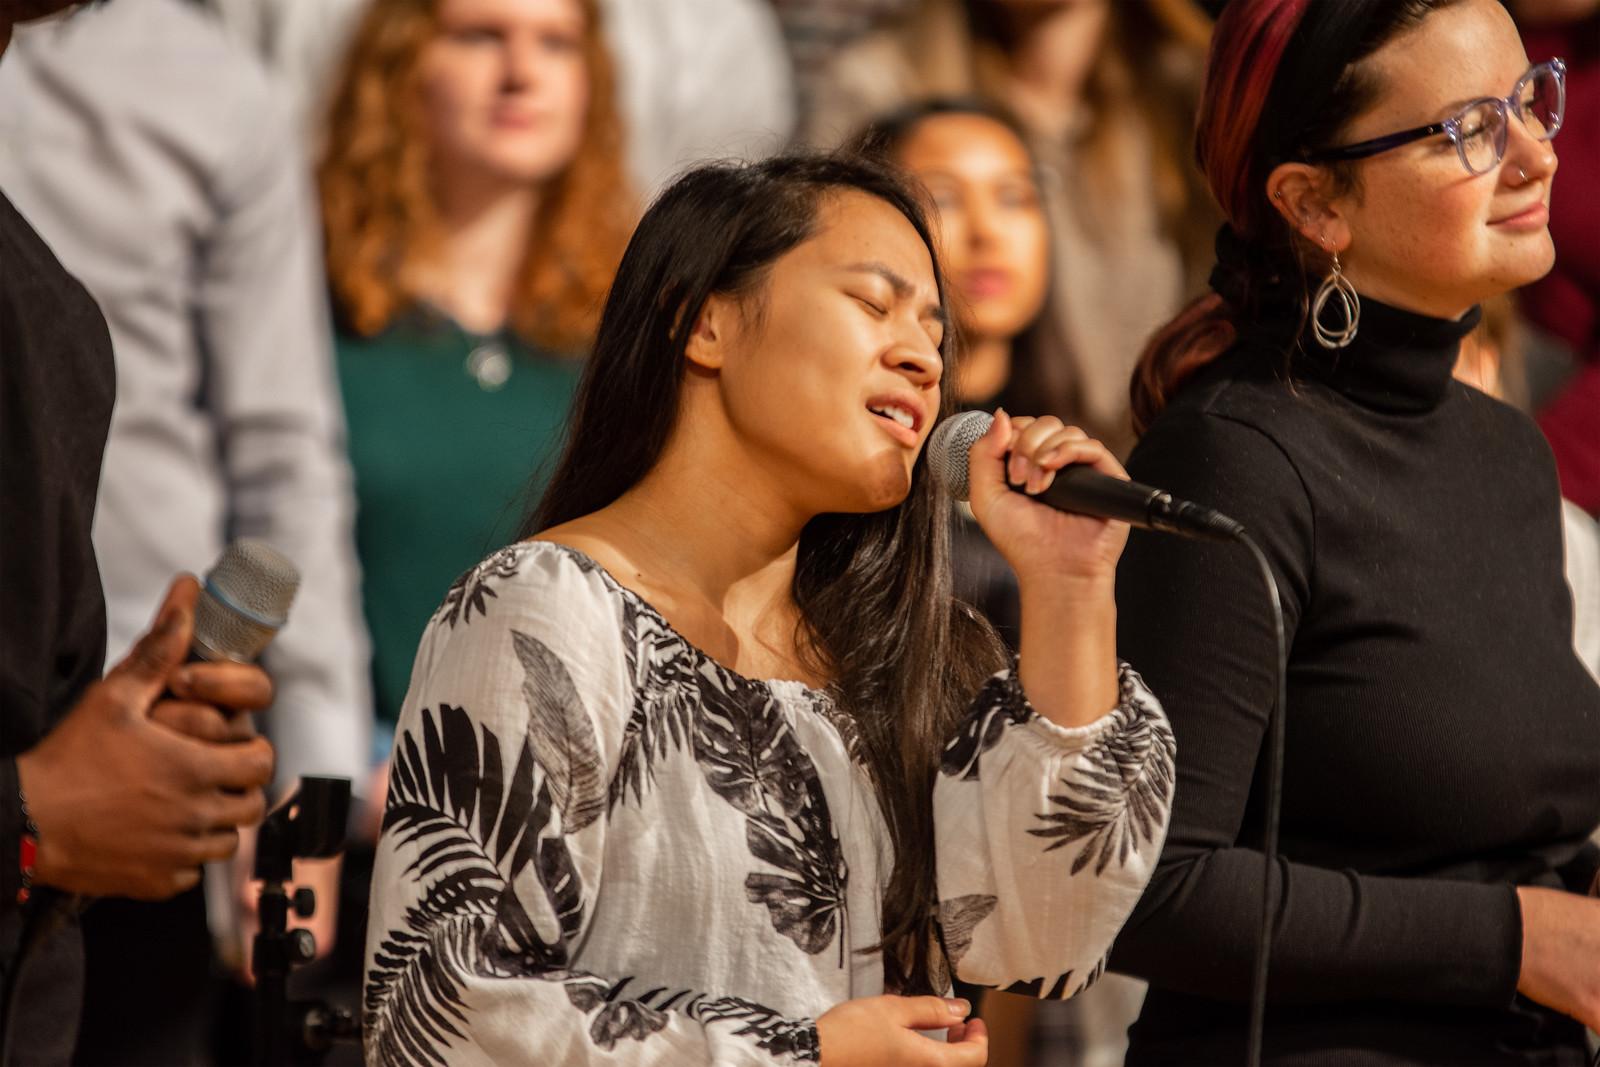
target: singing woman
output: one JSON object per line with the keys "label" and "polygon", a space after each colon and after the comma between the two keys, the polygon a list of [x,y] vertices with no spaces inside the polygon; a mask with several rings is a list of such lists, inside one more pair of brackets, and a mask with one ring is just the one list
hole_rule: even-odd
{"label": "singing woman", "polygon": [[524,540],[497,552],[452,587],[423,639],[400,722],[374,887],[365,1006],[372,1063],[978,1065],[986,1058],[985,1028],[945,996],[952,971],[975,983],[1065,998],[1094,981],[1158,854],[1170,805],[1173,744],[1159,705],[1115,653],[1113,579],[1126,528],[1053,511],[1006,485],[1038,491],[1069,463],[1121,474],[1104,447],[1055,419],[1001,418],[972,451],[973,512],[1021,578],[1021,657],[1011,666],[990,626],[950,595],[947,500],[930,477],[921,446],[954,401],[941,387],[954,356],[933,242],[918,200],[875,165],[838,159],[782,158],[754,165],[701,167],[678,180],[647,212],[624,257],[577,400],[565,453]]}

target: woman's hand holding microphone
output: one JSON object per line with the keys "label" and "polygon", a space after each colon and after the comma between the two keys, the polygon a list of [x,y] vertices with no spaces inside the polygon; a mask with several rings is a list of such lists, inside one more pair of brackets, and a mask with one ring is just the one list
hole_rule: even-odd
{"label": "woman's hand holding microphone", "polygon": [[1038,713],[1063,727],[1089,724],[1115,707],[1118,699],[1114,593],[1116,566],[1128,538],[1128,524],[1059,511],[1028,497],[1047,488],[1061,469],[1080,464],[1125,481],[1128,475],[1103,444],[1054,417],[1011,417],[1001,410],[985,435],[972,445],[969,464],[970,502],[975,519],[1018,576],[1021,594],[1020,681]]}

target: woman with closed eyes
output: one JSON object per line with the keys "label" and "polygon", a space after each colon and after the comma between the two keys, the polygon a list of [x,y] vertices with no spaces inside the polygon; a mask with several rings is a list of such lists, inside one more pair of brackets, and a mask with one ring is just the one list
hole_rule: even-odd
{"label": "woman with closed eyes", "polygon": [[524,539],[493,555],[453,586],[425,634],[401,718],[374,889],[366,1005],[372,1063],[976,1065],[986,1061],[986,1031],[949,992],[952,972],[970,982],[1065,998],[1093,982],[1159,851],[1170,795],[1171,740],[1159,706],[1115,653],[1112,579],[1126,528],[1056,512],[1028,498],[1069,463],[1121,474],[1104,447],[1053,418],[1001,417],[972,451],[973,511],[1022,579],[1021,652],[1012,666],[988,623],[949,594],[948,500],[931,480],[922,445],[955,401],[944,386],[955,356],[932,238],[916,197],[871,163],[794,157],[689,171],[649,209],[624,256],[580,391],[563,459]]}

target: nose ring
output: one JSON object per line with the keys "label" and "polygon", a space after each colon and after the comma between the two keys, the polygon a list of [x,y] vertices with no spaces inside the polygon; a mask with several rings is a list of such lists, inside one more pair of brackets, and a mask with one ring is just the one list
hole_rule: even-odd
{"label": "nose ring", "polygon": [[1522,183],[1526,183],[1528,177],[1524,168],[1518,168],[1519,179]]}

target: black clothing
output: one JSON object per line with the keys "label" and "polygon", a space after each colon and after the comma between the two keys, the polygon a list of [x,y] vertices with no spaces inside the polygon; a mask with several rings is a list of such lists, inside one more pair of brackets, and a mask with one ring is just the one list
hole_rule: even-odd
{"label": "black clothing", "polygon": [[[213,973],[212,937],[207,923],[205,890],[202,884],[166,900],[150,902],[119,899],[100,899],[81,916],[85,959],[81,1024],[71,1061],[74,1067],[197,1067],[214,1062],[208,1048],[211,1021],[220,1011],[224,978]],[[246,1014],[239,1029],[248,1035],[250,1017]],[[232,1063],[253,1062],[249,1053]]]}
{"label": "black clothing", "polygon": [[[1020,648],[1020,585],[1009,564],[991,542],[965,506],[959,506],[952,514],[950,523],[953,590],[955,596],[977,608],[993,625],[1009,649],[1015,652]],[[1000,408],[1028,415],[1041,415],[1053,413],[1041,409],[1037,400],[1044,390],[1010,381],[1000,396],[983,402],[963,405],[967,410],[982,410],[992,415]]]}
{"label": "black clothing", "polygon": [[114,394],[114,369],[107,325],[89,294],[67,273],[11,203],[0,194],[0,985],[7,1000],[0,1014],[0,1061],[41,1062],[66,1059],[77,1017],[81,962],[75,921],[57,894],[37,890],[26,906],[18,907],[21,814],[15,759],[48,732],[102,672],[105,649],[105,609],[90,534],[98,479]]}
{"label": "black clothing", "polygon": [[1014,573],[1004,558],[988,539],[975,519],[970,518],[963,509],[954,513],[951,520],[952,574],[954,595],[977,608],[994,626],[1010,650],[1015,651],[1020,648],[1020,586]]}
{"label": "black clothing", "polygon": [[[1515,996],[1522,930],[1514,885],[1586,888],[1597,864],[1585,840],[1600,821],[1600,690],[1574,655],[1555,473],[1548,447],[1525,416],[1450,377],[1461,339],[1479,321],[1476,311],[1457,323],[1425,318],[1363,300],[1358,338],[1346,350],[1330,353],[1303,336],[1287,377],[1294,326],[1262,325],[1194,379],[1147,433],[1128,463],[1133,478],[1216,507],[1244,523],[1269,555],[1281,586],[1290,645],[1281,852],[1281,912],[1270,975],[1265,1060],[1281,1064],[1582,1063],[1580,1027]],[[1132,1037],[1128,1064],[1241,1062],[1262,884],[1260,841],[1264,736],[1275,681],[1274,647],[1263,583],[1244,549],[1134,532],[1118,575],[1119,653],[1138,665],[1174,722],[1179,754],[1174,818],[1158,874],[1113,951],[1111,967],[1150,979],[1153,987]]]}

